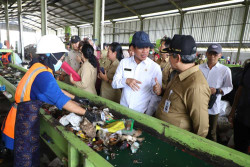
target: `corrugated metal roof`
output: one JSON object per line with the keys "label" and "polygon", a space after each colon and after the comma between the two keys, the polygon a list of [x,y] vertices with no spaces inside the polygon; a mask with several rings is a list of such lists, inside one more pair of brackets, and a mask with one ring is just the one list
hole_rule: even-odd
{"label": "corrugated metal roof", "polygon": [[[119,18],[158,12],[166,11],[176,9],[176,5],[181,8],[191,7],[193,6],[209,4],[219,2],[224,2],[227,0],[105,0],[105,20],[115,19]],[[92,23],[94,15],[94,0],[47,0],[48,10],[48,28],[53,29],[62,28],[66,26],[74,26],[86,23]],[[36,29],[41,27],[40,22],[41,24],[40,0],[23,0],[23,15],[24,25]],[[17,22],[17,5],[16,0],[9,0],[9,19]],[[4,8],[3,1],[1,1],[0,22],[4,22]],[[123,6],[129,7],[127,8]]]}

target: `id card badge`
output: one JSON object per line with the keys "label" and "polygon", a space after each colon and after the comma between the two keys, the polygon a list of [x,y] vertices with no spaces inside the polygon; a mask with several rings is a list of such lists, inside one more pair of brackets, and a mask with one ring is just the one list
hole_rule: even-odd
{"label": "id card badge", "polygon": [[164,107],[164,112],[168,113],[169,111],[170,106],[171,102],[170,100],[169,100],[172,93],[173,93],[173,89],[172,91],[171,89],[168,97],[168,99],[166,99]]}
{"label": "id card badge", "polygon": [[171,102],[172,101],[166,100],[165,103],[164,108],[164,112],[168,113],[169,111],[170,106]]}

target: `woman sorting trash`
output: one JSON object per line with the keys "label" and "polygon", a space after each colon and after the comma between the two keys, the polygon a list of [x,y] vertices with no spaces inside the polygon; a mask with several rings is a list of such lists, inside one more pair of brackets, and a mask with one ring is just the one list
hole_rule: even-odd
{"label": "woman sorting trash", "polygon": [[97,93],[95,87],[96,80],[97,76],[97,61],[95,56],[93,47],[89,44],[84,44],[81,49],[81,59],[83,64],[82,65],[78,72],[78,73],[81,77],[81,81],[74,81],[72,75],[70,75],[70,79],[71,83],[80,88],[86,91],[96,95]]}
{"label": "woman sorting trash", "polygon": [[107,56],[111,63],[105,70],[100,71],[98,76],[101,80],[102,78],[101,91],[101,96],[107,99],[111,100],[115,102],[120,103],[121,94],[121,90],[119,89],[113,89],[111,85],[112,81],[119,63],[123,58],[123,53],[122,48],[120,44],[116,42],[114,42],[109,45]]}
{"label": "woman sorting trash", "polygon": [[1,129],[2,131],[2,137],[6,147],[9,149],[14,150],[14,167],[20,167],[31,166],[36,167],[40,166],[40,149],[39,134],[40,130],[39,113],[40,108],[43,102],[57,106],[57,108],[61,110],[63,108],[71,112],[84,116],[91,121],[92,114],[79,106],[70,99],[72,99],[80,103],[87,100],[73,95],[72,95],[60,89],[53,75],[55,71],[54,66],[57,62],[67,51],[62,41],[56,35],[44,35],[37,44],[37,54],[39,55],[37,62],[33,62],[30,69],[26,73],[21,80],[16,89],[15,97],[15,101]]}

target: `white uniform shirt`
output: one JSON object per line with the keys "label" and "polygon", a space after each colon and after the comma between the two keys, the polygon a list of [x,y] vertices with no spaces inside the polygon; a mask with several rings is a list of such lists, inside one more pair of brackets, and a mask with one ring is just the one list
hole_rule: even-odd
{"label": "white uniform shirt", "polygon": [[[210,88],[213,88],[220,89],[223,91],[223,95],[225,95],[229,93],[233,88],[232,81],[231,70],[227,67],[223,65],[218,62],[210,71],[210,69],[207,64],[208,63],[201,64],[199,67],[202,72],[208,83]],[[208,113],[211,115],[215,115],[220,113],[220,103],[222,95],[221,94],[217,94],[217,98],[212,108],[208,110]]]}
{"label": "white uniform shirt", "polygon": [[[112,85],[113,88],[116,89],[123,88],[120,103],[122,105],[135,110],[139,112],[144,113],[146,112],[148,115],[152,115],[156,107],[154,106],[158,106],[159,98],[153,91],[153,87],[156,83],[155,84],[155,79],[156,77],[160,85],[162,85],[162,73],[159,65],[154,62],[150,59],[148,58],[140,63],[138,65],[135,61],[134,56],[131,56],[133,57],[123,59],[120,63],[113,78]],[[141,88],[137,91],[133,91],[126,83],[126,79],[128,78],[133,78],[143,83],[137,85]]]}

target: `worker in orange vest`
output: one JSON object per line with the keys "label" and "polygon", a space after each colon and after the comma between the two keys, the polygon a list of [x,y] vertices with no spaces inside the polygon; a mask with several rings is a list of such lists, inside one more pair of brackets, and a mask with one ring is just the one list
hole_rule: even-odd
{"label": "worker in orange vest", "polygon": [[4,66],[5,64],[5,66],[9,64],[11,60],[9,56],[11,53],[9,52],[4,54],[3,54],[1,59],[3,64]]}
{"label": "worker in orange vest", "polygon": [[82,103],[87,101],[87,100],[73,95],[60,89],[53,75],[56,67],[58,68],[57,61],[62,57],[65,52],[69,52],[65,48],[63,43],[56,35],[44,35],[37,44],[37,53],[39,56],[38,61],[33,63],[33,64],[23,77],[17,87],[15,95],[15,102],[3,124],[2,129],[2,138],[7,148],[14,150],[14,166],[19,167],[27,165],[36,167],[40,165],[40,151],[39,136],[40,132],[39,113],[40,108],[43,102],[57,106],[57,108],[61,110],[62,108],[80,115],[84,115],[90,121],[94,119],[94,115],[88,111],[82,108],[71,100]]}

